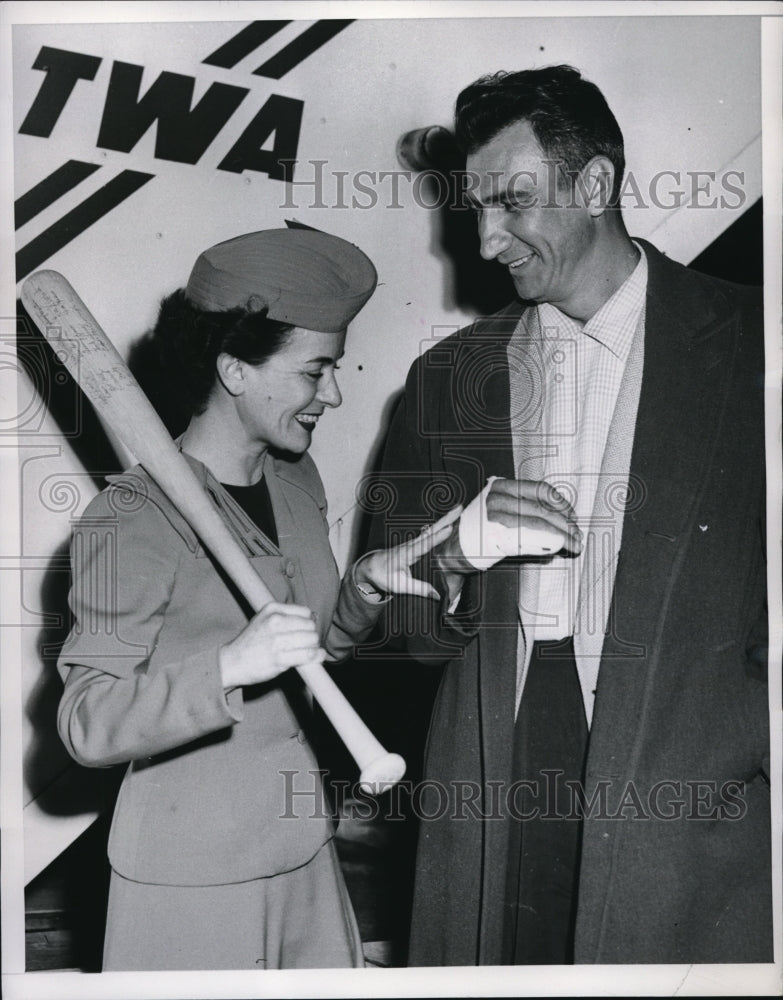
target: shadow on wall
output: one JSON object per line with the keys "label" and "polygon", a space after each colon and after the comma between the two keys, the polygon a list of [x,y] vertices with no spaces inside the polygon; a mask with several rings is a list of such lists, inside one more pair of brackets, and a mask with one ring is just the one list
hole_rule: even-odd
{"label": "shadow on wall", "polygon": [[[104,489],[106,475],[122,471],[122,466],[92,406],[70,374],[58,361],[52,348],[18,301],[17,350],[20,364],[54,422],[97,489]],[[45,624],[39,633],[37,647],[44,668],[27,701],[26,712],[35,736],[25,755],[25,773],[29,787],[37,790],[50,780],[60,761],[64,770],[70,760],[56,736],[56,711],[62,687],[56,668],[56,660],[70,629],[71,619],[67,600],[70,583],[69,551],[70,539],[65,538],[50,559],[41,584],[40,607]],[[144,334],[131,350],[128,364],[173,436],[184,430],[186,418],[177,408],[161,371],[149,334]],[[38,803],[56,814],[76,814],[90,807],[79,801],[58,803],[42,794]],[[74,483],[75,493],[79,494],[82,484]]]}
{"label": "shadow on wall", "polygon": [[[62,684],[56,670],[57,655],[70,629],[70,612],[67,599],[70,582],[69,561],[70,538],[64,538],[49,560],[41,582],[39,615],[43,623],[37,638],[37,651],[43,668],[35,682],[25,704],[25,711],[34,735],[24,754],[24,773],[28,787],[36,793],[37,805],[52,815],[73,815],[92,810],[107,799],[107,779],[105,774],[98,774],[60,793],[55,780],[70,767],[71,761],[57,735],[56,715]],[[40,432],[47,411],[97,489],[103,488],[106,473],[120,471],[120,463],[91,405],[67,371],[58,361],[52,348],[18,301],[17,306],[17,354],[19,365],[41,401],[36,427],[27,421],[20,436],[23,445],[26,435]],[[83,480],[71,483],[73,495],[79,497]]]}
{"label": "shadow on wall", "polygon": [[185,431],[189,420],[189,415],[179,403],[162,366],[152,330],[148,330],[131,347],[127,360],[128,366],[163,422],[172,437],[176,438]]}
{"label": "shadow on wall", "polygon": [[[453,170],[441,176],[441,183],[448,183],[449,199],[446,205],[433,213],[431,249],[436,256],[447,263],[442,302],[444,309],[460,309],[475,318],[490,316],[515,298],[515,290],[507,270],[495,262],[483,259],[480,252],[480,241],[474,212],[463,205],[459,191],[459,175]],[[426,186],[439,183],[429,177]],[[435,198],[434,190],[430,200]]]}
{"label": "shadow on wall", "polygon": [[[52,815],[77,815],[105,804],[118,783],[122,768],[111,769],[109,778],[106,772],[81,769],[82,782],[72,783],[60,794],[56,780],[72,763],[57,735],[56,714],[63,685],[56,669],[56,660],[72,626],[68,598],[70,584],[70,538],[65,538],[50,558],[42,578],[40,594],[40,615],[44,622],[37,638],[37,649],[42,668],[24,706],[34,736],[24,754],[24,773],[28,787],[36,793],[37,806]],[[43,403],[42,413],[47,410],[97,490],[104,489],[106,475],[122,471],[122,466],[92,406],[70,374],[58,361],[52,347],[18,301],[17,353],[21,367]],[[131,350],[128,364],[173,436],[184,430],[186,418],[177,408],[163,376],[149,334],[144,334]],[[74,495],[79,497],[83,481],[73,483]]]}
{"label": "shadow on wall", "polygon": [[[36,806],[51,816],[70,816],[105,809],[114,802],[121,775],[120,769],[98,770],[76,768],[59,739],[57,732],[57,709],[63,688],[56,666],[57,657],[70,629],[70,613],[67,600],[70,581],[68,566],[69,542],[65,541],[58,548],[49,563],[41,584],[40,601],[46,623],[37,636],[37,647],[42,668],[25,704],[25,712],[34,735],[25,751],[23,765],[27,786],[36,793]],[[59,780],[72,766],[78,773],[74,780]]]}
{"label": "shadow on wall", "polygon": [[[102,477],[108,472],[120,470],[119,461],[92,406],[68,372],[60,363],[49,343],[26,312],[21,300],[17,300],[17,329],[16,346],[20,368],[24,371],[42,402],[40,422],[42,423],[44,411],[48,412],[79,461],[86,470],[103,470],[100,474],[92,473],[96,487],[103,487]],[[25,429],[29,434],[41,429],[26,424]]]}
{"label": "shadow on wall", "polygon": [[[99,812],[102,816],[26,887],[26,962],[28,970],[74,968],[87,972],[100,972],[109,872],[106,845],[113,807],[125,766],[102,769],[82,768],[72,762],[57,734],[57,710],[63,687],[55,663],[72,625],[68,597],[70,586],[70,538],[64,538],[50,557],[39,588],[39,613],[43,624],[37,636],[36,646],[41,667],[24,706],[33,736],[24,751],[23,767],[27,786],[36,793],[36,807],[54,818]],[[122,465],[93,408],[67,370],[59,364],[52,348],[18,301],[17,352],[21,368],[38,394],[41,426],[47,411],[96,490],[105,487],[105,475],[121,471]],[[176,411],[147,336],[143,336],[131,351],[129,365],[173,435],[184,429],[184,417]],[[81,506],[78,499],[84,486],[84,473],[73,481],[74,510]],[[41,429],[28,423],[25,428],[29,434]],[[64,475],[62,488],[69,486]]]}
{"label": "shadow on wall", "polygon": [[[63,685],[56,670],[56,660],[70,629],[71,618],[67,600],[70,583],[69,536],[63,539],[49,559],[41,579],[38,606],[34,611],[42,623],[35,641],[41,667],[24,705],[32,736],[24,751],[23,769],[27,786],[35,793],[36,807],[49,815],[62,817],[104,811],[106,815],[71,846],[54,866],[47,867],[25,890],[26,967],[32,969],[67,967],[99,972],[107,887],[106,841],[110,812],[121,776],[121,769],[87,770],[74,765],[57,735],[56,716]],[[96,490],[103,487],[105,474],[121,470],[119,461],[92,407],[65,368],[60,365],[52,349],[18,301],[17,306],[17,355],[21,371],[26,375],[40,404],[20,429],[21,445],[34,434],[41,434],[47,411]],[[63,475],[61,496],[76,510],[85,481],[82,474],[71,482]]]}
{"label": "shadow on wall", "polygon": [[481,255],[481,248],[475,214],[467,205],[461,191],[459,171],[451,167],[435,177],[431,171],[422,184],[422,197],[426,204],[439,204],[438,208],[432,210],[432,236],[430,248],[435,257],[444,262],[443,289],[441,304],[445,310],[458,309],[475,318],[491,315],[512,301],[516,293],[508,271],[492,260],[485,260]]}
{"label": "shadow on wall", "polygon": [[403,167],[421,175],[419,204],[431,210],[432,219],[430,248],[434,256],[445,263],[441,306],[447,310],[459,309],[475,317],[489,316],[514,298],[514,288],[506,269],[482,258],[475,214],[470,208],[464,189],[464,154],[459,151],[454,134],[444,126],[435,125],[412,130],[399,138],[397,145],[397,157]]}

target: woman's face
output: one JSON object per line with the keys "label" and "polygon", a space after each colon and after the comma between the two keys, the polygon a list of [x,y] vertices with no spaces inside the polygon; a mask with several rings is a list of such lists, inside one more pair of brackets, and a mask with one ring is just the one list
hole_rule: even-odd
{"label": "woman's face", "polygon": [[271,357],[260,365],[243,364],[243,390],[236,398],[238,415],[248,434],[249,442],[299,454],[308,449],[319,419],[327,407],[338,407],[342,401],[335,375],[338,361],[344,353],[345,332],[330,333],[294,328],[281,348]]}

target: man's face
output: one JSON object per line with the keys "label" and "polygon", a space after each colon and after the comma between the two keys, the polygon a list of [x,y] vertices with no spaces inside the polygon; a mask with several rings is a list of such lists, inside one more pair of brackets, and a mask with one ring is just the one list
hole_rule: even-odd
{"label": "man's face", "polygon": [[508,127],[467,158],[466,169],[474,186],[470,197],[477,211],[482,257],[495,260],[508,268],[519,296],[528,301],[552,303],[570,315],[569,304],[579,300],[587,282],[592,281],[590,256],[595,240],[593,220],[578,189],[573,191],[570,183],[561,187],[559,170],[544,154],[528,122],[519,122]]}

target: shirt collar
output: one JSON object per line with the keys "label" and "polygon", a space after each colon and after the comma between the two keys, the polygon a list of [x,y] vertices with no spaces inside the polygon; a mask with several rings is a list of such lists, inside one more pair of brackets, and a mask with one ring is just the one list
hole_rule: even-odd
{"label": "shirt collar", "polygon": [[631,345],[645,302],[648,272],[646,256],[641,246],[634,241],[634,245],[639,250],[640,258],[632,273],[620,287],[584,325],[567,316],[550,303],[543,303],[538,306],[539,325],[542,330],[555,327],[571,335],[582,333],[599,342],[623,361],[627,360]]}

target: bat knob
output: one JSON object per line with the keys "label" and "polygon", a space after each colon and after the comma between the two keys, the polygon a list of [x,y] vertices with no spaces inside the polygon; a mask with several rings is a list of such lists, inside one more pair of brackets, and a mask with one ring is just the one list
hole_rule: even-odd
{"label": "bat knob", "polygon": [[360,789],[368,794],[378,795],[389,789],[401,779],[405,772],[406,766],[404,759],[399,755],[394,753],[387,753],[371,762],[362,769],[360,777]]}

